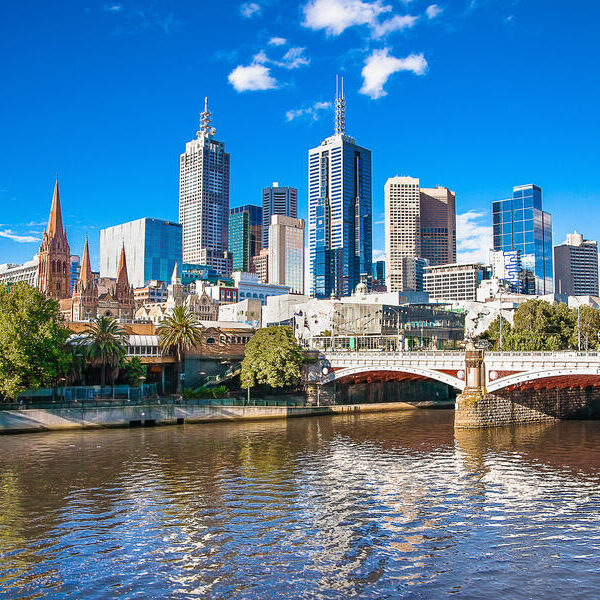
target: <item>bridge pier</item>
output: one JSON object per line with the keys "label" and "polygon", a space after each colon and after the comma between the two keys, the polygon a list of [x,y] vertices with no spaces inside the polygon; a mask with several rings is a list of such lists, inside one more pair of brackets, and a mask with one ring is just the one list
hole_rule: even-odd
{"label": "bridge pier", "polygon": [[504,395],[489,393],[485,386],[485,372],[484,351],[479,349],[467,348],[465,357],[466,375],[466,385],[463,391],[457,398],[455,408],[455,429],[489,428],[516,424],[533,423],[553,421],[559,416],[556,409],[555,395],[551,394],[544,395],[540,394],[531,398],[520,397],[519,392]]}

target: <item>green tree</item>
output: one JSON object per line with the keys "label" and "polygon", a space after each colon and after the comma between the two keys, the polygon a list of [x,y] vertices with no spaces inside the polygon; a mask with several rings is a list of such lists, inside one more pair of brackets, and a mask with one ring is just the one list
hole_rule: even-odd
{"label": "green tree", "polygon": [[[493,346],[495,350],[500,350],[500,314],[489,326],[485,333],[481,335],[481,339],[488,340]],[[505,341],[512,328],[510,323],[506,318],[502,317],[502,327],[503,349],[505,349]]]}
{"label": "green tree", "polygon": [[260,384],[267,384],[273,388],[287,387],[299,383],[301,376],[301,369],[303,361],[303,354],[295,339],[291,328],[287,326],[277,326],[258,330],[247,344],[240,377],[243,388],[250,388]]}
{"label": "green tree", "polygon": [[0,284],[0,393],[7,398],[14,399],[23,391],[44,386],[55,385],[57,381],[69,368],[70,358],[65,345],[70,333],[65,326],[56,301],[48,298],[36,289],[25,283],[19,283],[9,287]]}
{"label": "green tree", "polygon": [[[581,306],[579,310],[579,319],[577,316],[577,309],[573,309],[574,319],[574,325],[570,341],[572,347],[578,348],[581,341],[581,350],[597,349],[600,339],[600,311],[588,306]],[[580,336],[577,334],[580,330]]]}
{"label": "green tree", "polygon": [[177,392],[181,394],[181,374],[183,370],[185,357],[185,353],[189,350],[200,346],[202,342],[202,334],[204,329],[200,322],[199,317],[192,311],[186,307],[180,306],[174,308],[173,313],[157,326],[157,333],[159,337],[159,343],[164,352],[167,351],[174,352],[176,357]]}
{"label": "green tree", "polygon": [[142,363],[139,357],[134,357],[125,363],[125,373],[128,383],[133,386],[138,386],[142,380],[146,378],[147,374],[147,365]]}
{"label": "green tree", "polygon": [[114,319],[104,316],[100,316],[87,325],[85,329],[86,356],[90,363],[101,368],[101,384],[103,387],[106,383],[106,369],[108,365],[114,372],[122,363],[126,354],[126,335],[124,331]]}

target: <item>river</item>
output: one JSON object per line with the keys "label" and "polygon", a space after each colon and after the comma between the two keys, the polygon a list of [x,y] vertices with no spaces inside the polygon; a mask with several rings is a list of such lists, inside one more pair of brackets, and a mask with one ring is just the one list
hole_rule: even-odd
{"label": "river", "polygon": [[453,411],[420,411],[294,419],[288,421],[219,424],[6,436],[0,438],[0,574],[3,598],[174,598],[246,599],[445,598],[598,598],[600,578],[600,422],[569,422],[484,431],[453,431]]}

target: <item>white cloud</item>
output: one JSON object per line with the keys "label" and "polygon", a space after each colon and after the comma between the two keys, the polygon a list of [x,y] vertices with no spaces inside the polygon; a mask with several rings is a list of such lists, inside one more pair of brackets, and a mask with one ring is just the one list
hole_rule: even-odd
{"label": "white cloud", "polygon": [[456,216],[457,238],[457,258],[459,263],[478,262],[487,263],[489,250],[493,246],[492,233],[492,226],[483,224],[488,221],[489,217],[488,213],[472,210]]}
{"label": "white cloud", "polygon": [[260,15],[262,9],[261,9],[260,5],[254,2],[246,2],[240,6],[240,14],[245,18],[251,18],[256,15],[256,16]]}
{"label": "white cloud", "polygon": [[304,7],[304,26],[314,30],[324,29],[328,35],[339,35],[348,28],[357,25],[374,25],[380,15],[391,11],[391,7],[382,4],[381,0],[370,2],[359,0],[310,0]]}
{"label": "white cloud", "polygon": [[280,46],[284,45],[288,42],[285,38],[279,37],[273,37],[269,40],[268,44],[272,46]]}
{"label": "white cloud", "polygon": [[111,5],[106,5],[104,6],[104,10],[110,12],[120,12],[122,9],[122,5],[118,4],[113,4]]}
{"label": "white cloud", "polygon": [[281,61],[271,61],[277,65],[289,69],[294,69],[299,67],[308,65],[310,63],[310,59],[304,55],[305,47],[292,47],[284,55]]}
{"label": "white cloud", "polygon": [[378,39],[395,31],[411,28],[416,24],[418,17],[409,15],[399,16],[401,15],[397,15],[380,23],[374,23],[372,26],[372,37]]}
{"label": "white cloud", "polygon": [[286,118],[288,122],[292,121],[298,118],[307,118],[313,121],[319,120],[320,112],[326,109],[331,109],[331,102],[316,102],[308,107],[297,109],[291,109],[286,112]]}
{"label": "white cloud", "polygon": [[436,4],[432,4],[427,7],[425,12],[427,16],[430,20],[435,18],[440,15],[443,11],[443,8]]}
{"label": "white cloud", "polygon": [[237,92],[251,91],[255,91],[273,89],[277,87],[277,80],[271,76],[269,67],[254,61],[251,65],[245,66],[239,65],[228,75],[228,80]]}
{"label": "white cloud", "polygon": [[7,229],[3,230],[0,230],[0,236],[11,240],[18,243],[31,243],[40,241],[38,237],[27,235],[24,236],[15,234],[11,229]]}
{"label": "white cloud", "polygon": [[372,254],[372,262],[383,261],[385,261],[385,254],[383,250],[373,249]]}
{"label": "white cloud", "polygon": [[363,84],[360,90],[360,93],[367,95],[374,99],[380,98],[388,93],[382,88],[392,74],[399,71],[410,71],[417,75],[423,75],[427,68],[427,61],[422,54],[411,54],[404,58],[398,58],[394,57],[389,54],[389,48],[385,48],[378,50],[374,50],[367,59],[361,73],[363,78]]}

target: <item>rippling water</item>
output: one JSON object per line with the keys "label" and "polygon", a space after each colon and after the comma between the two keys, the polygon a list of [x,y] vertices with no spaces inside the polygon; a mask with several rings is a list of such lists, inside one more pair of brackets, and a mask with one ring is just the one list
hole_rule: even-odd
{"label": "rippling water", "polygon": [[573,422],[478,432],[454,432],[452,411],[419,411],[366,416],[307,418],[284,422],[211,425],[10,436],[0,438],[0,575],[2,597],[11,598],[342,598],[597,598],[600,579],[600,422]]}

